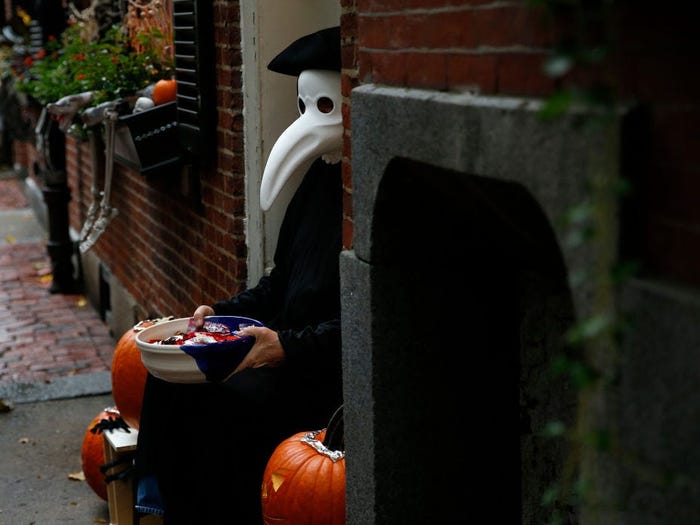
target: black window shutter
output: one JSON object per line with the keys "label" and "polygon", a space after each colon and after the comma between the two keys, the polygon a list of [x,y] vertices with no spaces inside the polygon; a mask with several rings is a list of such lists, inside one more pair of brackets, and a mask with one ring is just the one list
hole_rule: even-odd
{"label": "black window shutter", "polygon": [[173,19],[175,66],[177,89],[177,110],[178,132],[180,144],[193,155],[200,157],[210,156],[214,141],[216,113],[213,24],[212,0],[173,0]]}

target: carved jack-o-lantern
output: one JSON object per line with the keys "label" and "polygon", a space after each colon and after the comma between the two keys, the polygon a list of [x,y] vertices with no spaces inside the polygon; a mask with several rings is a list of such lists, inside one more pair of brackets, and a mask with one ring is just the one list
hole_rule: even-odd
{"label": "carved jack-o-lantern", "polygon": [[270,525],[283,522],[288,525],[345,525],[345,454],[343,450],[342,405],[328,424],[326,429],[309,432],[300,432],[286,439],[278,445],[268,461],[263,478],[261,499],[265,525]]}

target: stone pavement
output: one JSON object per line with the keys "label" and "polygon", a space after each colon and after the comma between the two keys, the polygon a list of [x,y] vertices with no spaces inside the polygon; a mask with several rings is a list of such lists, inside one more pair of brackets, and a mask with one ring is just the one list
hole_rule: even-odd
{"label": "stone pavement", "polygon": [[83,295],[50,294],[51,267],[46,248],[46,235],[25,197],[23,181],[19,180],[11,169],[0,170],[0,525],[41,525],[109,523],[107,503],[97,496],[85,481],[80,481],[82,442],[90,422],[102,409],[113,405],[110,368],[115,344],[107,326]]}
{"label": "stone pavement", "polygon": [[76,477],[81,471],[81,450],[83,438],[91,421],[103,408],[114,405],[110,395],[91,395],[79,397],[18,404],[10,412],[0,413],[0,525],[80,525],[105,524],[110,523],[108,505],[85,482]]}

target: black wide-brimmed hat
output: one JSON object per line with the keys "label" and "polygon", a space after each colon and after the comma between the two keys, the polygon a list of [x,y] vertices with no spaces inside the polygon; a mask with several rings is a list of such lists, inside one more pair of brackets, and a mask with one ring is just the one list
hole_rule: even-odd
{"label": "black wide-brimmed hat", "polygon": [[340,33],[340,28],[336,26],[318,31],[300,38],[293,42],[268,63],[268,69],[274,72],[294,76],[298,76],[302,71],[312,69],[330,70],[340,72],[341,68]]}

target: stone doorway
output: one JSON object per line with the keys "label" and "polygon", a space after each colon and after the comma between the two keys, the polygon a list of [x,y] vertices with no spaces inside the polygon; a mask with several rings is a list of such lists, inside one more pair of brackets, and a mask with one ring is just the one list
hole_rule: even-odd
{"label": "stone doorway", "polygon": [[[600,257],[597,248],[563,249],[565,232],[556,221],[588,194],[587,177],[597,156],[591,156],[604,137],[582,135],[569,118],[550,124],[537,118],[537,102],[364,86],[353,91],[353,185],[354,249],[341,255],[348,502],[348,523],[436,523],[460,518],[466,509],[484,508],[492,522],[545,523],[541,501],[544,491],[560,477],[568,452],[563,443],[540,436],[547,421],[574,421],[577,393],[563,378],[552,375],[552,361],[563,348],[564,335],[588,305],[591,290],[569,288],[574,261],[585,262]],[[596,166],[615,174],[618,166],[604,163]]]}

